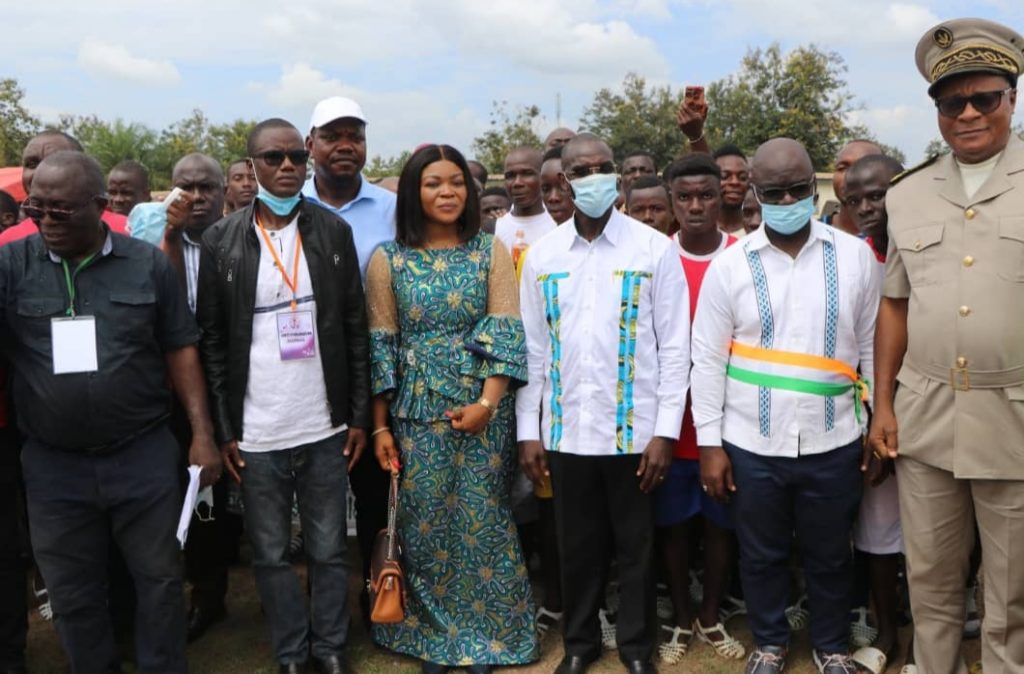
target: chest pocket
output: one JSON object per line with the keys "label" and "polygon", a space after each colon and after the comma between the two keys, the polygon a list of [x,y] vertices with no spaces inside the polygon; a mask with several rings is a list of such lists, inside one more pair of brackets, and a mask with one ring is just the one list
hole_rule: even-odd
{"label": "chest pocket", "polygon": [[923,286],[935,283],[940,280],[941,272],[939,268],[940,254],[940,245],[942,241],[945,227],[942,223],[931,223],[906,230],[897,240],[897,246],[912,286]]}
{"label": "chest pocket", "polygon": [[1001,218],[999,224],[999,249],[997,253],[998,273],[1000,277],[1011,282],[1024,283],[1024,217],[1019,216]]}
{"label": "chest pocket", "polygon": [[18,299],[15,309],[26,336],[34,340],[44,340],[49,342],[51,331],[51,319],[64,316],[67,308],[67,300],[62,297],[32,297]]}
{"label": "chest pocket", "polygon": [[156,308],[156,294],[152,291],[134,291],[110,293],[110,319],[117,328],[117,333],[126,335],[130,339],[134,341],[151,339],[158,329],[155,324],[157,319]]}

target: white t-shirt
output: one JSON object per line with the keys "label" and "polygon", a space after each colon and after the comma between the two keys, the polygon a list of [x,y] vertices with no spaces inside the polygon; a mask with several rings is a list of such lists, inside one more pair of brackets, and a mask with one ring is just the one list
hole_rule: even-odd
{"label": "white t-shirt", "polygon": [[515,244],[518,231],[522,231],[526,245],[529,246],[546,234],[556,228],[557,224],[546,210],[534,216],[516,216],[510,212],[498,219],[495,225],[495,234],[507,247],[511,251]]}
{"label": "white t-shirt", "polygon": [[976,164],[967,164],[961,163],[958,159],[956,162],[960,172],[965,194],[970,200],[991,175],[1002,154],[1002,152],[983,162]]}
{"label": "white t-shirt", "polygon": [[[316,355],[310,359],[282,360],[278,335],[278,315],[291,311],[292,292],[279,271],[258,227],[253,223],[260,246],[260,250],[247,387],[244,401],[242,438],[239,442],[239,449],[250,452],[264,452],[288,449],[320,441],[345,430],[346,426],[332,427],[320,351],[319,336],[315,334]],[[296,249],[297,219],[293,219],[287,226],[277,231],[267,230],[270,240],[289,275],[293,274]],[[315,333],[317,310],[305,254],[300,251],[296,312],[312,312],[312,323]]]}

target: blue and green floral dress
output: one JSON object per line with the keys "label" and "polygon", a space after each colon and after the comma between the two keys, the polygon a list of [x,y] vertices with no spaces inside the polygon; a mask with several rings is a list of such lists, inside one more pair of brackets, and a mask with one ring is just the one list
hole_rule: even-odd
{"label": "blue and green floral dress", "polygon": [[388,243],[376,251],[370,263],[367,284],[370,314],[373,394],[389,394],[393,434],[400,449],[402,465],[398,526],[403,545],[402,561],[409,595],[405,622],[394,625],[374,625],[373,636],[379,644],[426,661],[451,666],[474,664],[510,665],[531,662],[539,657],[533,602],[509,501],[509,492],[517,467],[513,429],[514,395],[506,395],[485,431],[477,436],[454,430],[444,412],[478,401],[485,378],[502,374],[512,380],[510,388],[526,380],[525,340],[519,313],[515,276],[510,255],[491,235],[482,233],[456,248],[421,250]]}

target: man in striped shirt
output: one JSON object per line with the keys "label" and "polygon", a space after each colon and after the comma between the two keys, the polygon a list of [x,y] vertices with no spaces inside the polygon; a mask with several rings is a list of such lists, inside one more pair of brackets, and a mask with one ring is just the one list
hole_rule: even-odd
{"label": "man in striped shirt", "polygon": [[[187,291],[188,307],[195,313],[201,239],[205,230],[222,217],[224,208],[224,175],[217,161],[206,155],[196,153],[185,156],[177,162],[172,173],[172,186],[182,189],[183,194],[167,208],[167,224],[162,245]],[[203,635],[210,626],[226,616],[225,597],[227,590],[227,565],[232,533],[238,529],[229,525],[230,516],[226,511],[228,480],[220,480],[213,487],[213,505],[210,513],[193,514],[185,550],[186,576],[192,587],[191,605],[188,616],[188,641],[193,641]],[[178,440],[188,446],[188,425],[183,423],[177,408],[172,418],[172,428]]]}

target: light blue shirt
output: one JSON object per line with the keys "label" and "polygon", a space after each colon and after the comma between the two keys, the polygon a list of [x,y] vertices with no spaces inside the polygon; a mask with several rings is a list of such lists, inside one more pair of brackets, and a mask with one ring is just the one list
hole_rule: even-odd
{"label": "light blue shirt", "polygon": [[310,178],[305,184],[302,190],[303,195],[310,201],[342,218],[351,226],[362,277],[365,283],[366,271],[372,254],[379,245],[395,238],[396,195],[369,182],[366,178],[362,177],[359,191],[354,199],[341,207],[336,208],[320,199],[315,183],[315,178]]}

